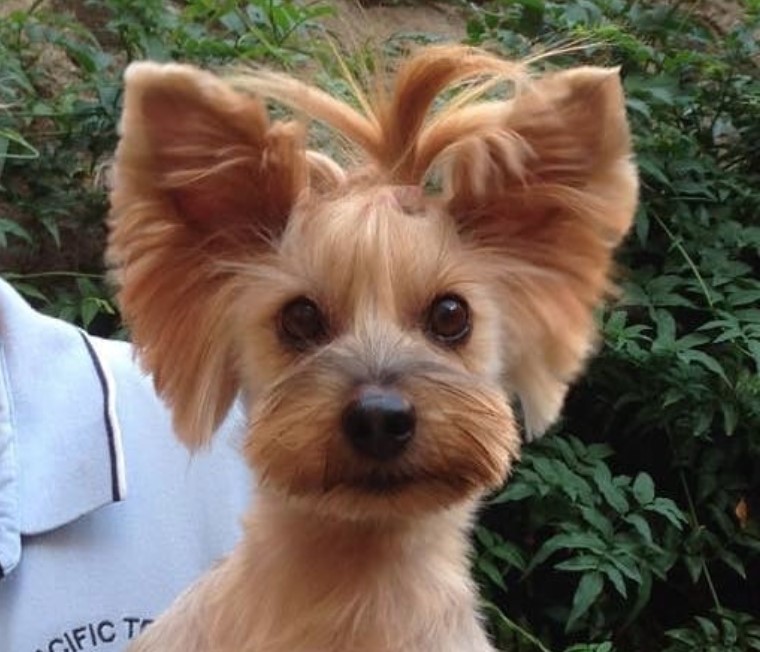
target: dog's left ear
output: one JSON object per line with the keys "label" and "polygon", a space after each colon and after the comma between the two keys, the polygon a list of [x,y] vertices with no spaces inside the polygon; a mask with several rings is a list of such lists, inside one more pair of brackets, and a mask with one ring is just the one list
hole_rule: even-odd
{"label": "dog's left ear", "polygon": [[487,269],[502,298],[505,323],[505,348],[513,354],[507,377],[522,402],[529,438],[539,435],[557,418],[568,386],[580,370],[595,341],[594,308],[608,289],[612,252],[630,227],[637,202],[637,174],[631,160],[631,148],[620,79],[616,70],[586,67],[544,76],[517,93],[479,134],[466,138],[452,148],[447,179],[450,196],[448,207],[464,234],[493,261]]}
{"label": "dog's left ear", "polygon": [[143,63],[131,65],[126,74],[124,110],[114,168],[108,259],[120,288],[120,306],[144,365],[153,373],[157,389],[172,407],[176,431],[191,448],[207,441],[227,411],[239,387],[233,357],[233,311],[236,295],[234,268],[260,251],[283,229],[296,198],[307,183],[307,165],[301,130],[294,125],[270,123],[261,101],[235,91],[209,73],[184,65]]}

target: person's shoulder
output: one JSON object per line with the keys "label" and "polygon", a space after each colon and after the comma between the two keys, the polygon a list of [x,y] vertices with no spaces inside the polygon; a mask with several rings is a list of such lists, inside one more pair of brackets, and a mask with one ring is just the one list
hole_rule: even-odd
{"label": "person's shoulder", "polygon": [[87,336],[87,340],[101,365],[118,392],[127,392],[142,400],[155,401],[159,404],[163,405],[155,390],[153,379],[142,367],[134,347],[130,342]]}

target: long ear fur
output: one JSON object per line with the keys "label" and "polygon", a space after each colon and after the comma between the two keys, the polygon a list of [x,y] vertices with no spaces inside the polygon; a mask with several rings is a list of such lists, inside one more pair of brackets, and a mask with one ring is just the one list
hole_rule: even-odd
{"label": "long ear fur", "polygon": [[187,66],[141,63],[130,66],[126,74],[125,106],[121,126],[121,140],[116,154],[108,258],[120,289],[118,299],[144,364],[153,373],[157,389],[173,409],[176,431],[191,448],[207,441],[233,401],[238,386],[232,352],[230,318],[236,284],[222,263],[250,256],[283,228],[295,199],[307,182],[307,163],[301,130],[294,124],[271,124],[260,101],[233,91],[210,74]]}
{"label": "long ear fur", "polygon": [[[471,47],[461,46],[430,46],[421,50],[401,65],[390,91],[383,86],[384,79],[377,79],[371,98],[352,80],[351,85],[363,110],[359,111],[320,90],[288,76],[267,71],[257,71],[237,77],[237,84],[259,95],[277,100],[331,126],[358,146],[373,164],[372,178],[386,183],[404,185],[420,184],[432,161],[442,148],[452,141],[450,129],[436,129],[436,135],[444,137],[427,142],[425,137],[426,123],[432,104],[443,91],[459,89],[475,83],[477,98],[478,81],[489,77],[496,80],[518,80],[524,78],[526,66],[521,63],[504,60]],[[481,121],[467,122],[454,135],[453,140],[482,127]]]}
{"label": "long ear fur", "polygon": [[538,436],[556,419],[569,384],[578,373],[596,338],[593,309],[608,289],[612,250],[626,233],[632,221],[637,200],[637,175],[633,166],[621,84],[616,70],[586,67],[548,75],[521,91],[498,111],[494,105],[481,109],[485,130],[454,142],[442,156],[449,164],[446,183],[450,197],[449,210],[475,244],[492,252],[491,272],[499,281],[509,324],[507,346],[519,354],[508,374],[522,403],[529,436]]}

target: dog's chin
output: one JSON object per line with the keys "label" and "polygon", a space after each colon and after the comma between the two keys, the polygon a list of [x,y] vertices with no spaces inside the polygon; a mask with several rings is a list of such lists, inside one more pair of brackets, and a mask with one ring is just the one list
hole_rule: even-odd
{"label": "dog's chin", "polygon": [[421,474],[417,474],[405,472],[391,472],[376,470],[339,483],[350,487],[359,492],[371,495],[385,496],[402,493],[406,489],[411,489],[426,481],[435,480],[435,478],[425,477]]}
{"label": "dog's chin", "polygon": [[424,472],[398,472],[377,470],[359,475],[353,475],[334,480],[330,486],[310,489],[290,487],[282,492],[286,498],[326,517],[357,521],[382,521],[415,518],[445,510],[480,497],[490,488],[470,478]]}

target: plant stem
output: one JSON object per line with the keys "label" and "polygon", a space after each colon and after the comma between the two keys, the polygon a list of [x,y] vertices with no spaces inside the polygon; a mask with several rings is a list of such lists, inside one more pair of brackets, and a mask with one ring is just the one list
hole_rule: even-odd
{"label": "plant stem", "polygon": [[4,278],[11,280],[22,280],[44,278],[88,278],[102,280],[106,277],[104,274],[74,272],[62,271],[48,271],[50,272],[27,273],[8,273],[4,274]]}
{"label": "plant stem", "polygon": [[535,646],[541,652],[553,652],[548,648],[535,636],[509,618],[494,604],[485,600],[483,603],[488,610],[495,614],[498,620],[508,629],[514,632]]}
{"label": "plant stem", "polygon": [[[678,469],[679,476],[686,498],[692,527],[696,530],[702,528],[697,516],[696,510],[686,478],[682,469]],[[717,611],[722,612],[722,605],[719,598],[706,561],[703,558],[702,567],[706,582]]]}
{"label": "plant stem", "polygon": [[696,278],[703,292],[709,307],[713,309],[714,305],[706,284],[693,260],[683,246],[678,238],[672,232],[663,221],[656,213],[652,213],[655,219],[668,236],[672,243],[681,254],[689,266],[692,272]]}

